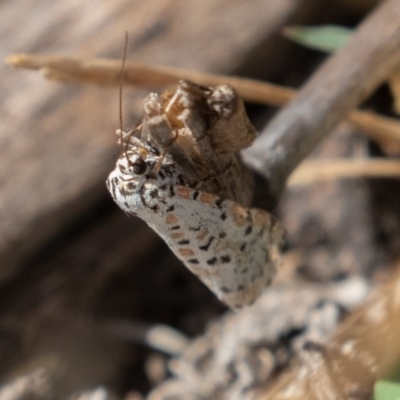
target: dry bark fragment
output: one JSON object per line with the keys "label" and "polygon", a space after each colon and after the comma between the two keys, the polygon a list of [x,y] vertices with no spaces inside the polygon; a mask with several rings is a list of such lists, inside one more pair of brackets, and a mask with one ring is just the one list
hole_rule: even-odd
{"label": "dry bark fragment", "polygon": [[248,146],[255,140],[257,132],[248,119],[242,101],[233,89],[226,85],[211,88],[199,86],[187,81],[181,81],[175,91],[167,91],[160,96],[154,93],[150,94],[144,101],[144,107],[145,115],[142,121],[131,130],[124,133],[123,148],[129,146],[131,136],[139,138],[145,142],[150,141],[169,154],[179,169],[185,181],[190,187],[238,202],[246,206],[250,205],[253,195],[253,184],[252,175],[242,166],[238,151]]}

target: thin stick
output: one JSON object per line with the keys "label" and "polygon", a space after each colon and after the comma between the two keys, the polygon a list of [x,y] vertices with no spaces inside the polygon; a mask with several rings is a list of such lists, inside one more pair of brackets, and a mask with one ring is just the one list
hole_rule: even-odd
{"label": "thin stick", "polygon": [[[205,86],[214,86],[224,83],[229,84],[235,88],[244,100],[276,106],[281,106],[293,99],[297,92],[293,89],[265,82],[250,79],[206,73],[172,67],[156,66],[127,61],[125,65],[124,84],[140,87],[165,86],[175,84],[181,79],[189,80]],[[40,70],[48,78],[69,82],[89,83],[101,85],[115,85],[119,82],[116,78],[121,68],[120,60],[92,59],[82,59],[70,57],[52,56],[39,56],[23,54],[14,54],[7,57],[6,62],[16,67]],[[395,142],[400,143],[400,124],[396,119],[386,117],[370,112],[353,110],[348,114],[348,120],[371,138],[380,142]]]}
{"label": "thin stick", "polygon": [[[125,68],[125,84],[141,87],[153,87],[173,85],[183,78],[205,86],[214,86],[224,83],[229,84],[234,87],[245,100],[264,103],[279,106],[283,105],[295,95],[296,90],[256,80],[201,72],[192,70],[127,61]],[[106,59],[86,59],[62,56],[47,56],[23,54],[11,54],[4,59],[7,64],[20,68],[40,70],[46,78],[67,82],[90,83],[106,86],[113,86],[119,84],[118,75],[120,68],[120,60]]]}
{"label": "thin stick", "polygon": [[400,179],[400,161],[396,161],[381,159],[357,159],[353,160],[343,159],[335,159],[325,160],[309,160],[302,163],[294,172],[290,177],[287,184],[291,187],[303,186],[317,183],[323,181],[328,181],[346,178],[395,178]]}

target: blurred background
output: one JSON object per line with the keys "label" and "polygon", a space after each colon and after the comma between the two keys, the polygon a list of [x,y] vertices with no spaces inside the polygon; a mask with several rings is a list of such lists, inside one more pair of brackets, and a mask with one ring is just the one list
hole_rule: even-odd
{"label": "blurred background", "polygon": [[[127,216],[114,204],[105,187],[105,179],[113,167],[118,154],[115,131],[118,126],[118,88],[60,83],[46,80],[37,72],[14,69],[1,65],[0,118],[0,375],[4,387],[42,367],[50,377],[31,383],[30,398],[61,399],[101,386],[118,398],[139,399],[172,375],[165,365],[171,355],[145,343],[145,337],[151,327],[165,324],[179,332],[188,340],[204,333],[208,323],[227,311],[202,284],[177,261],[163,242],[140,220]],[[208,1],[202,0],[105,1],[97,0],[54,2],[47,0],[3,0],[0,4],[0,51],[3,59],[10,53],[65,55],[122,59],[125,29],[129,32],[128,59],[150,63],[258,79],[298,88],[326,58],[326,54],[294,44],[282,36],[282,28],[291,25],[320,25],[333,24],[355,27],[378,2],[371,0],[347,0],[326,3],[316,0],[251,1],[233,0]],[[289,248],[297,254],[291,266],[308,283],[340,282],[351,277],[361,277],[366,286],[381,281],[399,254],[399,201],[400,185],[398,181],[352,179],[287,190],[277,210],[289,233]],[[343,157],[384,155],[384,151],[349,125],[343,125],[339,134],[326,140],[313,157]],[[126,86],[123,105],[125,125],[136,124],[142,113],[142,101],[149,91]],[[392,116],[390,91],[384,86],[364,106]],[[247,103],[250,119],[260,130],[277,110],[271,107]],[[20,399],[14,386],[11,398],[0,392],[0,399]]]}

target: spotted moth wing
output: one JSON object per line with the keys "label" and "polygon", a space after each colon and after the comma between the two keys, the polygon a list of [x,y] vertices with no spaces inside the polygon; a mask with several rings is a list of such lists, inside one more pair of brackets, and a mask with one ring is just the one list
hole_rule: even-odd
{"label": "spotted moth wing", "polygon": [[192,272],[216,294],[218,298],[232,308],[237,309],[251,304],[259,297],[265,286],[269,285],[276,272],[276,266],[279,261],[279,253],[284,237],[284,231],[279,221],[266,211],[254,208],[245,208],[230,200],[224,200],[214,195],[179,185],[172,187],[173,202],[164,213],[165,223],[159,224],[149,223],[163,238],[175,253]]}

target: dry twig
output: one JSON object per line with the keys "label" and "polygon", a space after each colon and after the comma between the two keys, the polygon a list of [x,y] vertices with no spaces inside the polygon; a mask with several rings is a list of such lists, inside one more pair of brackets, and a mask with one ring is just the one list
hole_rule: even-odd
{"label": "dry twig", "polygon": [[326,159],[322,160],[312,160],[306,161],[299,166],[290,177],[288,181],[288,186],[302,186],[317,183],[323,181],[328,181],[345,178],[358,178],[362,177],[373,178],[400,178],[400,162],[396,161],[381,159],[355,159],[351,160],[347,159]]}
{"label": "dry twig", "polygon": [[[128,61],[125,68],[126,73],[125,84],[140,87],[167,86],[175,84],[181,79],[189,80],[205,86],[216,86],[224,83],[233,86],[245,101],[260,103],[275,106],[282,106],[295,97],[297,91],[290,88],[256,80],[230,76],[213,74],[179,68],[153,65]],[[121,60],[103,59],[86,59],[64,56],[45,56],[22,54],[11,54],[6,59],[7,63],[16,67],[36,70],[40,70],[48,78],[65,82],[88,83],[107,86],[117,86],[121,64]],[[393,147],[393,143],[400,144],[400,124],[396,119],[385,117],[366,111],[354,111],[349,112],[347,119],[364,132],[372,139],[384,144],[388,147]]]}

